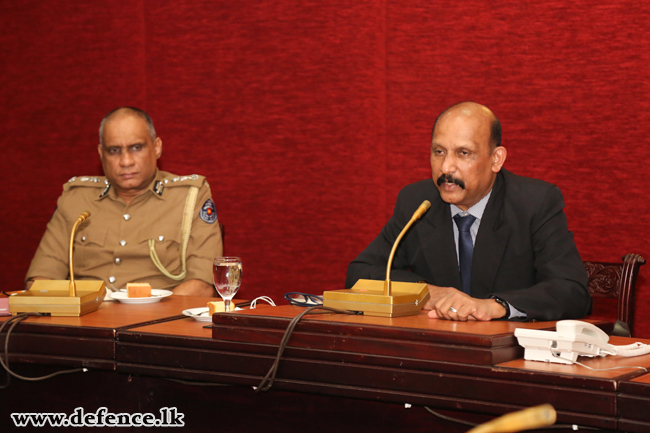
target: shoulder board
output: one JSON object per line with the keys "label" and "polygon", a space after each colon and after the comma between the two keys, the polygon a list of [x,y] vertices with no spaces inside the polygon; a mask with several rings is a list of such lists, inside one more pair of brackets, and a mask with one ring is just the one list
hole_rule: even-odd
{"label": "shoulder board", "polygon": [[84,187],[105,188],[108,182],[104,176],[74,176],[66,183],[63,186],[64,191],[67,191],[72,188],[77,187]]}
{"label": "shoulder board", "polygon": [[162,181],[165,187],[190,186],[194,186],[201,187],[205,181],[205,177],[196,174],[180,176],[169,174],[163,177]]}

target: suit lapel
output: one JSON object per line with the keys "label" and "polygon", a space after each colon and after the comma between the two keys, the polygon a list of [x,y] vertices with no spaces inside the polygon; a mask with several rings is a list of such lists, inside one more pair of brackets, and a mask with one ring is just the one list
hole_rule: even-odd
{"label": "suit lapel", "polygon": [[508,240],[510,232],[510,227],[504,220],[505,183],[503,173],[498,173],[492,192],[481,221],[474,248],[472,266],[471,295],[477,298],[484,298],[494,292],[494,283]]}
{"label": "suit lapel", "polygon": [[460,277],[453,234],[451,227],[452,222],[449,204],[442,202],[436,188],[436,195],[432,200],[432,207],[425,215],[421,224],[417,228],[422,250],[435,285],[446,287],[460,287]]}

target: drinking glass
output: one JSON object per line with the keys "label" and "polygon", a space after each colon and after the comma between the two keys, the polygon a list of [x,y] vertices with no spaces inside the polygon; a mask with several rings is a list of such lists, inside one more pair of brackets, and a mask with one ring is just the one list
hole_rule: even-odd
{"label": "drinking glass", "polygon": [[214,284],[217,291],[224,300],[225,311],[227,312],[231,311],[231,301],[237,292],[241,284],[242,274],[242,266],[241,259],[237,257],[216,257],[213,262],[214,280]]}

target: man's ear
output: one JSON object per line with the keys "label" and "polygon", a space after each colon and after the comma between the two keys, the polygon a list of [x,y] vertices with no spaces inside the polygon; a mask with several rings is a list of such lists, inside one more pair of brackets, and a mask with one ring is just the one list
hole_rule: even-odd
{"label": "man's ear", "polygon": [[98,144],[98,152],[101,160],[102,159],[103,161],[103,149],[101,144]]}
{"label": "man's ear", "polygon": [[161,157],[162,153],[162,141],[158,136],[154,142],[154,146],[156,157],[157,159]]}
{"label": "man's ear", "polygon": [[497,146],[492,153],[492,171],[496,173],[500,171],[502,167],[505,162],[507,155],[507,151],[505,147],[501,146]]}

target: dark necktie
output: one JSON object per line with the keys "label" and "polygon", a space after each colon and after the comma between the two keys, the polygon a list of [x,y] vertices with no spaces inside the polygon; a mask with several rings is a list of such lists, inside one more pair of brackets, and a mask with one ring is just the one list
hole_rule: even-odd
{"label": "dark necktie", "polygon": [[473,251],[473,245],[470,228],[476,219],[473,215],[461,216],[461,214],[456,214],[453,218],[459,230],[459,240],[458,244],[459,252],[459,262],[462,291],[469,295],[470,293],[471,275]]}

